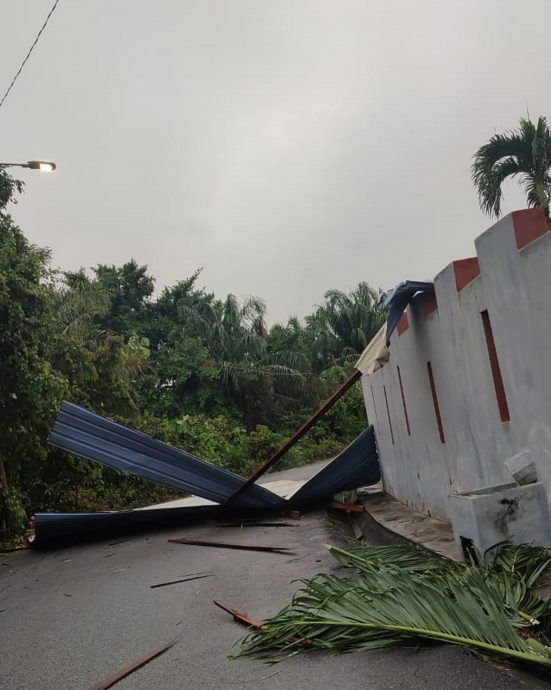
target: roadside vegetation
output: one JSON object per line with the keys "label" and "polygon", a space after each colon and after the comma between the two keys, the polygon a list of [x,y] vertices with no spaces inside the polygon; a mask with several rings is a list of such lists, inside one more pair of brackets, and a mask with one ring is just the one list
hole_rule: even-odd
{"label": "roadside vegetation", "polygon": [[[378,293],[363,282],[349,294],[329,290],[318,308],[303,321],[296,318],[267,328],[265,303],[257,298],[216,297],[201,286],[200,270],[154,295],[155,281],[146,268],[131,260],[120,266],[102,265],[70,272],[52,271],[49,250],[31,245],[8,211],[8,205],[17,202],[23,186],[0,168],[0,543],[24,533],[35,510],[99,510],[127,508],[158,501],[174,494],[147,481],[122,475],[49,447],[46,440],[63,398],[122,422],[233,471],[247,475],[269,456],[349,374],[354,362],[385,319],[376,306]],[[359,384],[349,392],[277,468],[309,463],[336,454],[366,426],[366,418]]]}

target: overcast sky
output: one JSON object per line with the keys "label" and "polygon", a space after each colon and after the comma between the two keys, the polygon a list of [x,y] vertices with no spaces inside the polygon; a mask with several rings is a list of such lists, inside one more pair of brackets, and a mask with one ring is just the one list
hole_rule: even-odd
{"label": "overcast sky", "polygon": [[[352,289],[360,280],[385,289],[404,279],[430,279],[450,261],[474,254],[473,239],[493,222],[480,212],[469,174],[471,155],[494,131],[515,126],[528,107],[532,116],[551,115],[550,0],[288,0],[61,0],[47,28],[0,113],[0,161],[50,159],[59,165],[54,175],[21,170],[28,189],[13,214],[32,242],[52,248],[54,266],[70,269],[102,263],[119,264],[131,258],[148,265],[160,289],[204,266],[201,282],[219,296],[253,294],[267,300],[269,323],[307,314],[329,288]],[[0,90],[3,94],[54,0],[0,0]],[[505,212],[525,205],[513,184],[506,189]]]}

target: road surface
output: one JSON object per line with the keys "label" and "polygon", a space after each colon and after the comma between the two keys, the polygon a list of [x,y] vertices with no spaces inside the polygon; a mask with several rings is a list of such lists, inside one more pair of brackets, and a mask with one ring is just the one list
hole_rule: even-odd
{"label": "road surface", "polygon": [[[277,612],[299,586],[291,580],[336,568],[322,543],[341,541],[343,534],[321,513],[304,516],[292,528],[222,528],[211,525],[197,526],[44,553],[29,551],[0,555],[0,687],[4,690],[85,690],[176,636],[180,641],[163,655],[115,686],[117,690],[233,689],[254,690],[348,690],[432,689],[461,690],[505,690],[546,687],[544,683],[530,676],[482,662],[458,648],[442,646],[420,651],[405,649],[368,652],[338,656],[317,652],[302,655],[273,666],[249,659],[228,660],[245,631],[211,602],[215,598],[258,619]],[[296,555],[266,554],[169,544],[167,538],[182,536],[212,540],[291,547]],[[149,586],[203,571],[211,572],[213,577],[156,589]]]}

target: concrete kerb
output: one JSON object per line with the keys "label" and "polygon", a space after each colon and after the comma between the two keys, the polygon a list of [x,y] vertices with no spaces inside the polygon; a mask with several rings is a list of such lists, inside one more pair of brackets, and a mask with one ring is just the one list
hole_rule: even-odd
{"label": "concrete kerb", "polygon": [[356,538],[360,541],[384,545],[389,544],[414,543],[435,554],[456,561],[463,561],[463,554],[455,542],[452,528],[450,523],[418,513],[387,494],[378,486],[359,490],[352,495],[334,497],[341,502],[362,504],[365,512],[348,514],[348,521]]}

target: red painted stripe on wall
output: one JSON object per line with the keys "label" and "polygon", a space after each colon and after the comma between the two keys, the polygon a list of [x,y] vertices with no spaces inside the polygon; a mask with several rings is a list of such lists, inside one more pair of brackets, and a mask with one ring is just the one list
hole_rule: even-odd
{"label": "red painted stripe on wall", "polygon": [[454,261],[452,265],[454,270],[457,292],[459,292],[480,274],[480,268],[478,258],[473,257],[461,260]]}
{"label": "red painted stripe on wall", "polygon": [[548,229],[543,208],[534,208],[532,209],[526,209],[512,213],[512,217],[516,243],[518,249],[521,249],[546,233]]}
{"label": "red painted stripe on wall", "polygon": [[392,443],[394,446],[395,442],[393,430],[392,423],[390,415],[386,386],[383,385],[384,394],[386,406],[388,420],[390,432]]}
{"label": "red painted stripe on wall", "polygon": [[397,371],[400,389],[403,407],[406,424],[407,431],[408,435],[411,435],[411,432],[407,407],[406,402],[401,374],[399,365],[397,367]]}
{"label": "red painted stripe on wall", "polygon": [[438,309],[438,306],[436,296],[434,293],[423,293],[420,298],[419,302],[421,314],[423,318],[427,318],[431,314]]}
{"label": "red painted stripe on wall", "polygon": [[445,442],[445,438],[441,415],[439,405],[437,393],[433,374],[431,362],[428,362],[427,365],[428,374],[433,404],[440,440],[443,445]]}
{"label": "red painted stripe on wall", "polygon": [[409,327],[409,322],[408,318],[407,313],[404,312],[400,318],[397,324],[396,329],[399,336],[401,336]]}
{"label": "red painted stripe on wall", "polygon": [[488,311],[484,310],[481,314],[488,353],[493,380],[496,397],[501,421],[506,422],[510,421],[510,415],[504,386],[491,325],[489,317]]}

